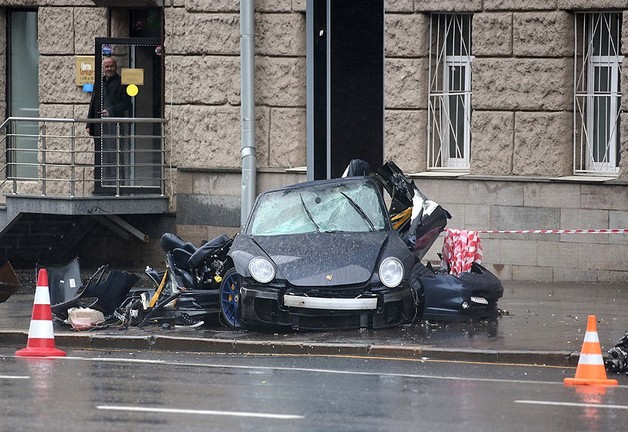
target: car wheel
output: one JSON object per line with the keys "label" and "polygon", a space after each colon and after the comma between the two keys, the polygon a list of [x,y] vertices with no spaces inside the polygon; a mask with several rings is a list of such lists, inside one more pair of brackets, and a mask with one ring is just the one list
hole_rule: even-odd
{"label": "car wheel", "polygon": [[239,276],[235,269],[231,268],[225,273],[220,286],[220,296],[221,320],[228,328],[241,328],[239,303],[240,295],[240,285]]}

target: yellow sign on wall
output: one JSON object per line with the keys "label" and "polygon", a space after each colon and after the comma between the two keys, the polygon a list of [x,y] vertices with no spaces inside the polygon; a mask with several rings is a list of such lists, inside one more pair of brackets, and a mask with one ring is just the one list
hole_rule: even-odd
{"label": "yellow sign on wall", "polygon": [[121,68],[121,83],[124,85],[128,85],[132,84],[137,85],[144,85],[144,70],[140,68]]}
{"label": "yellow sign on wall", "polygon": [[95,81],[95,56],[76,56],[75,79],[76,85],[81,86],[85,84],[93,84]]}

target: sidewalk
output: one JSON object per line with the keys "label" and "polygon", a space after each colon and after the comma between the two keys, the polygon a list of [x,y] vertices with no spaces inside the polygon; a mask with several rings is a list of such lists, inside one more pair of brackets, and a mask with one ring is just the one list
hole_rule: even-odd
{"label": "sidewalk", "polygon": [[[403,358],[420,358],[566,366],[576,366],[586,329],[588,315],[594,314],[598,321],[598,332],[603,355],[615,345],[628,330],[628,288],[617,284],[544,284],[513,282],[504,282],[504,297],[499,301],[499,307],[507,312],[494,322],[472,323],[422,323],[381,330],[354,330],[315,332],[265,333],[245,330],[235,331],[223,328],[218,324],[207,328],[166,330],[154,325],[148,325],[141,329],[134,327],[125,330],[112,327],[107,329],[78,333],[69,327],[55,324],[55,343],[59,349],[142,349],[197,352],[288,354],[352,355]],[[21,348],[26,346],[33,305],[33,295],[25,288],[0,305],[0,345]]]}

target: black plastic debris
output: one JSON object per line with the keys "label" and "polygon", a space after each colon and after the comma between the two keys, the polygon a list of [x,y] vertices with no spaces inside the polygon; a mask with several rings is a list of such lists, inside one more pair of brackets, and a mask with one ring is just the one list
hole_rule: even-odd
{"label": "black plastic debris", "polygon": [[48,280],[50,295],[50,299],[51,305],[57,305],[74,298],[82,287],[81,273],[80,269],[79,258],[77,256],[65,265],[45,267],[48,273]]}
{"label": "black plastic debris", "polygon": [[615,347],[609,350],[608,355],[605,362],[606,370],[609,372],[622,373],[628,373],[628,331],[622,338],[619,343],[615,345]]}
{"label": "black plastic debris", "polygon": [[9,261],[6,261],[0,269],[0,303],[5,302],[9,297],[17,292],[21,288],[21,284],[11,265]]}
{"label": "black plastic debris", "polygon": [[46,267],[49,275],[49,286],[51,301],[51,309],[56,318],[63,320],[68,319],[68,310],[75,307],[90,308],[100,311],[106,316],[110,315],[123,304],[131,288],[139,280],[139,276],[126,271],[112,270],[107,273],[108,265],[102,265],[89,277],[86,283],[81,283],[81,274],[78,257],[64,266]]}

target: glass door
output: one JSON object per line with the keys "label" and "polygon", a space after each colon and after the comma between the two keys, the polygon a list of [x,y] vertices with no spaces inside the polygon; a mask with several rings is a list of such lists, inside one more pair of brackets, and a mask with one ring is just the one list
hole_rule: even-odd
{"label": "glass door", "polygon": [[90,111],[97,117],[102,118],[103,122],[97,125],[95,133],[96,156],[96,193],[159,193],[162,169],[162,125],[158,120],[162,118],[162,50],[160,38],[96,38],[96,78],[92,103],[93,107]]}

